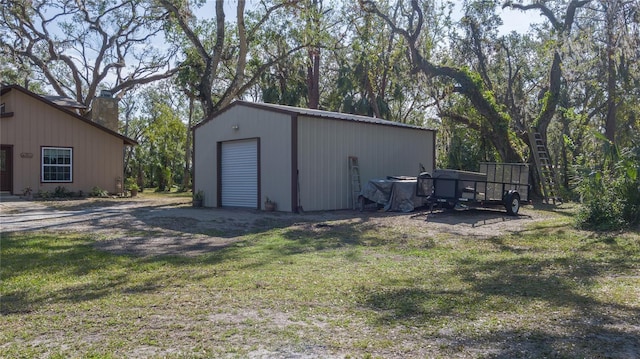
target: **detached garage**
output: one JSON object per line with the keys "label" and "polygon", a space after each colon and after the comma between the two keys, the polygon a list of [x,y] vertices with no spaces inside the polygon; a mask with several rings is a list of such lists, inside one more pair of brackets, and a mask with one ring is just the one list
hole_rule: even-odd
{"label": "detached garage", "polygon": [[422,165],[429,172],[433,171],[435,163],[435,130],[402,124],[369,117],[276,105],[236,101],[210,118],[194,127],[194,192],[204,192],[204,205],[208,207],[237,207],[262,209],[267,198],[277,204],[277,210],[287,212],[346,209],[352,207],[351,180],[349,157],[358,158],[359,175],[362,185],[369,180],[389,176],[417,176]]}

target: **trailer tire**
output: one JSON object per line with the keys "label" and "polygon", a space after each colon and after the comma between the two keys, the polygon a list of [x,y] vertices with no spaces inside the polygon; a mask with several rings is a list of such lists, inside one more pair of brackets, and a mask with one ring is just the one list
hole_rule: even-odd
{"label": "trailer tire", "polygon": [[506,213],[512,216],[517,216],[519,211],[520,205],[520,197],[518,193],[516,192],[510,192],[506,195],[505,202]]}

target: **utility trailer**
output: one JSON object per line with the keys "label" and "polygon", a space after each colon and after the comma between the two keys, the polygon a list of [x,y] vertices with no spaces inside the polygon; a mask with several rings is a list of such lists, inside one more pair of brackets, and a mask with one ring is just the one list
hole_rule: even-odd
{"label": "utility trailer", "polygon": [[417,185],[416,196],[425,197],[430,206],[440,205],[446,208],[455,208],[467,206],[492,206],[503,205],[509,215],[517,215],[519,211],[521,202],[529,202],[529,165],[518,163],[490,163],[486,162],[480,164],[480,172],[474,172],[445,169],[436,169],[432,174],[425,172],[420,174],[417,179]]}

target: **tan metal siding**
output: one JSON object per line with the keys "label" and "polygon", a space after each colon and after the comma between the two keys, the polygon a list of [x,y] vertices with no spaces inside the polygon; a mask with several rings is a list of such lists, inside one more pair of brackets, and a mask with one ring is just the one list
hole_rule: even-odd
{"label": "tan metal siding", "polygon": [[196,192],[201,189],[204,193],[204,205],[208,207],[214,207],[218,205],[218,143],[221,142],[255,138],[259,138],[259,154],[260,161],[259,188],[260,198],[259,205],[262,209],[266,196],[276,202],[280,211],[292,211],[291,204],[292,200],[291,167],[291,119],[290,115],[243,106],[233,106],[208,122],[203,124],[195,129],[195,174],[194,183]]}
{"label": "tan metal siding", "polygon": [[373,178],[384,178],[389,175],[417,176],[421,162],[429,172],[434,170],[434,132],[430,131],[336,120],[320,119],[300,116],[298,121],[298,167],[300,171],[300,201],[304,210],[325,210],[350,208],[350,179],[348,165],[348,156],[358,156],[362,184]]}
{"label": "tan metal siding", "polygon": [[[123,140],[107,133],[45,103],[18,91],[11,91],[1,97],[6,106],[6,111],[15,113],[12,117],[0,119],[1,144],[13,145],[14,161],[14,193],[20,194],[25,187],[30,186],[34,191],[53,191],[58,186],[63,186],[68,190],[90,192],[94,186],[98,186],[110,192],[117,192],[116,179],[123,176]],[[62,147],[73,147],[73,183],[41,183],[41,146]]]}

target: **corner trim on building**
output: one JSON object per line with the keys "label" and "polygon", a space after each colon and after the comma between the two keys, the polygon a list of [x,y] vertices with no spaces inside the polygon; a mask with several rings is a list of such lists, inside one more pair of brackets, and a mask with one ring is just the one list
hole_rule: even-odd
{"label": "corner trim on building", "polygon": [[[192,141],[191,146],[192,144],[191,153],[191,178],[192,184],[191,182],[192,190],[192,198],[197,193],[198,187],[197,189],[196,178],[196,165],[195,167],[196,159],[196,155],[195,151],[196,145],[196,139],[195,132],[192,128],[188,128],[187,133],[188,137],[190,134],[192,137]],[[205,206],[204,202],[202,206]]]}
{"label": "corner trim on building", "polygon": [[299,182],[298,159],[298,115],[294,113],[291,117],[291,208],[292,212],[297,213],[301,210],[301,205],[299,205]]}
{"label": "corner trim on building", "polygon": [[432,156],[433,160],[433,167],[431,170],[432,173],[436,168],[437,167],[436,163],[437,161],[436,157],[437,153],[437,131],[435,130],[434,129],[432,134],[433,136],[433,152]]}
{"label": "corner trim on building", "polygon": [[218,141],[216,145],[216,173],[217,181],[216,189],[217,193],[216,197],[216,203],[215,207],[221,208],[222,206],[222,172],[221,174],[222,166],[222,156],[221,152],[222,146],[223,141]]}

